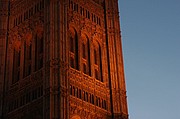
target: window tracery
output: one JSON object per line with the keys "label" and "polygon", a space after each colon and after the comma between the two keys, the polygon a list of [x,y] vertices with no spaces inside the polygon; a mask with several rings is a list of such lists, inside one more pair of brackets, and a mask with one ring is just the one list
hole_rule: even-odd
{"label": "window tracery", "polygon": [[101,47],[99,43],[95,41],[94,44],[93,50],[94,52],[94,76],[97,80],[102,81],[103,81],[102,76],[102,66],[101,51]]}
{"label": "window tracery", "polygon": [[81,60],[82,64],[82,70],[84,74],[86,74],[91,75],[90,70],[90,51],[89,40],[86,35],[83,35],[82,38],[82,45],[80,46],[82,46],[81,50],[82,58]]}
{"label": "window tracery", "polygon": [[28,45],[25,43],[24,44],[24,70],[23,77],[29,76],[31,73],[32,59],[32,44]]}
{"label": "window tracery", "polygon": [[13,71],[12,84],[13,84],[19,81],[20,79],[20,64],[21,60],[20,62],[21,56],[21,51],[18,51],[14,49],[13,60]]}
{"label": "window tracery", "polygon": [[78,59],[79,54],[78,51],[78,43],[77,32],[73,29],[71,29],[69,35],[69,57],[70,55],[69,60],[69,64],[71,68],[75,68],[75,69],[79,70]]}
{"label": "window tracery", "polygon": [[79,88],[80,87],[76,87],[72,85],[70,85],[70,95],[78,98],[79,99],[83,100],[83,101],[91,103],[93,105],[97,106],[106,110],[107,108],[107,100],[102,98],[103,97],[97,96],[94,95],[94,94]]}
{"label": "window tracery", "polygon": [[36,71],[42,68],[43,66],[43,35],[42,37],[38,37],[36,34],[35,41],[35,71]]}

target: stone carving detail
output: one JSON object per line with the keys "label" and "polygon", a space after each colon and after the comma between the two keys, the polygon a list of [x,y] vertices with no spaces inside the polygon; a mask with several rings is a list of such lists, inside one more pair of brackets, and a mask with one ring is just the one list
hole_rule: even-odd
{"label": "stone carving detail", "polygon": [[27,45],[30,45],[32,41],[33,36],[32,29],[28,27],[29,28],[25,28],[24,39]]}
{"label": "stone carving detail", "polygon": [[22,37],[21,35],[20,37],[20,34],[16,32],[16,33],[11,36],[10,35],[12,47],[13,48],[17,51],[19,51],[21,49],[21,45],[22,41],[21,43]]}
{"label": "stone carving detail", "polygon": [[[113,79],[116,77],[110,73],[109,74],[107,65],[109,62],[113,71],[115,63],[108,61],[109,58],[107,54],[108,50],[113,50],[114,44],[108,43],[111,45],[106,44],[106,40],[109,40],[109,33],[107,36],[105,26],[110,27],[105,21],[105,18],[113,17],[110,12],[105,10],[104,7],[105,0],[62,0],[61,2],[57,0],[48,1],[44,0],[25,0],[20,3],[19,0],[15,3],[19,5],[11,5],[14,7],[11,14],[10,19],[12,18],[12,22],[15,22],[13,27],[9,33],[9,45],[13,50],[7,50],[12,53],[14,49],[20,52],[21,48],[26,52],[21,52],[21,58],[23,61],[31,53],[32,57],[28,59],[27,64],[30,65],[30,75],[23,77],[24,73],[20,71],[20,79],[16,84],[11,85],[8,91],[8,96],[24,96],[28,98],[29,94],[33,100],[36,97],[42,86],[43,96],[41,101],[44,109],[43,116],[33,116],[33,118],[47,118],[53,111],[53,109],[49,103],[56,105],[56,101],[59,101],[58,98],[53,98],[56,100],[51,100],[51,96],[60,96],[60,115],[72,119],[111,119],[112,116],[111,111],[111,100],[110,95],[113,95],[113,111],[120,115],[115,115],[115,119],[128,119],[119,114],[123,113],[126,114],[127,111],[126,92],[122,90],[116,90],[111,94],[109,86],[109,76]],[[102,67],[99,66],[99,69],[102,69],[102,73],[103,81],[97,80],[95,68],[97,67],[94,48],[100,48],[101,52],[99,54],[102,58]],[[68,49],[69,41],[72,38],[67,35],[73,27],[77,35],[78,42],[72,44],[76,44],[74,48],[78,53],[73,53]],[[56,39],[56,38],[60,40],[60,51],[50,50],[57,47],[50,43],[51,35]],[[43,58],[43,68],[37,71],[33,71],[37,64],[35,63],[37,58]],[[37,46],[42,46],[38,44],[38,40],[43,40],[43,53],[38,56],[35,54],[39,52]],[[77,55],[77,58],[72,59],[80,67],[74,69],[71,64],[70,66],[71,60],[68,56]],[[88,43],[88,52],[86,57],[83,57],[82,49],[84,49],[81,43]],[[54,31],[52,31],[51,26],[55,26],[60,24],[60,37],[56,37],[56,26]],[[29,108],[34,109],[30,106],[37,104],[33,101],[27,104],[27,109],[23,109],[29,111]],[[112,27],[109,31],[116,38],[114,31],[117,28]],[[109,3],[114,4],[115,1],[107,0],[106,5],[110,7]],[[27,9],[21,5],[28,1],[29,5]],[[23,71],[26,60],[25,63],[22,62],[19,69]],[[55,14],[52,10],[56,10],[59,9],[61,13]],[[89,74],[84,73],[87,66],[88,68]],[[45,5],[43,10],[37,9],[43,5]],[[0,31],[0,37],[6,33]],[[86,66],[82,64],[88,60],[89,60]],[[21,20],[21,15],[26,14],[25,20],[23,15]],[[17,12],[23,9],[22,14]],[[109,16],[104,16],[107,11]],[[61,20],[57,24],[57,18]],[[34,14],[35,11],[41,11],[35,14]],[[9,53],[9,57],[14,54]],[[27,92],[30,88],[32,92]],[[57,7],[53,5],[58,3]],[[18,99],[18,103],[22,102]],[[86,37],[89,39],[82,39]],[[26,45],[30,46],[32,47],[26,47]],[[120,108],[124,110],[126,110],[123,112]],[[22,46],[26,43],[25,47]],[[16,22],[20,20],[20,23]],[[51,53],[55,53],[55,56]],[[11,74],[11,77],[15,74]],[[22,76],[24,80],[21,80]],[[59,58],[56,53],[60,56]],[[46,34],[43,32],[46,31]],[[24,118],[26,118],[25,114]]]}
{"label": "stone carving detail", "polygon": [[30,45],[34,36],[32,35],[37,34],[38,39],[39,38],[42,38],[44,29],[43,26],[43,20],[40,20],[43,18],[37,18],[39,19],[35,19],[34,21],[28,21],[27,24],[26,22],[24,26],[20,26],[15,28],[10,31],[10,42],[11,48],[17,50],[18,52],[21,48],[22,43],[24,42],[28,45]]}
{"label": "stone carving detail", "polygon": [[37,33],[37,37],[42,38],[43,34],[43,29],[44,31],[43,26],[43,21],[39,20],[37,21],[36,21],[34,25],[35,25],[35,33]]}
{"label": "stone carving detail", "polygon": [[104,0],[92,0],[98,4],[101,4],[99,5],[103,6]]}

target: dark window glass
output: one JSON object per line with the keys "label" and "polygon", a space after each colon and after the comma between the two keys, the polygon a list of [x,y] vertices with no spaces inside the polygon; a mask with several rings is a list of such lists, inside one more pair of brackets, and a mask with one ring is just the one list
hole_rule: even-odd
{"label": "dark window glass", "polygon": [[87,69],[86,64],[83,63],[83,71],[86,75],[87,73]]}
{"label": "dark window glass", "polygon": [[94,48],[94,63],[97,64],[97,52]]}
{"label": "dark window glass", "polygon": [[86,47],[84,43],[82,45],[82,55],[85,60],[86,58]]}

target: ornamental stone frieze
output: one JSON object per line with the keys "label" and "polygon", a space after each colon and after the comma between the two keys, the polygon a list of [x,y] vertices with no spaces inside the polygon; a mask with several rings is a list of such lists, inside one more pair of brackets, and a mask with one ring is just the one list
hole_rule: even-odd
{"label": "ornamental stone frieze", "polygon": [[35,86],[37,87],[41,85],[42,85],[44,75],[43,77],[43,70],[39,70],[39,71],[34,73],[30,76],[27,77],[22,80],[21,80],[17,83],[15,85],[11,85],[10,90],[9,88],[9,92],[10,94],[18,92],[20,89],[22,91],[28,87],[32,86],[36,87]]}
{"label": "ornamental stone frieze", "polygon": [[[74,119],[75,117],[79,117],[81,119],[106,119],[108,118],[104,117],[104,115],[108,115],[108,112],[100,109],[96,109],[99,108],[91,105],[84,106],[87,104],[83,104],[86,102],[80,103],[74,102],[70,102],[70,119]],[[92,109],[89,109],[90,108]]]}
{"label": "ornamental stone frieze", "polygon": [[92,28],[88,25],[85,23],[84,22],[83,27],[82,25],[80,31],[81,29],[80,33],[81,31],[81,36],[83,36],[85,34],[90,38],[92,30]]}
{"label": "ornamental stone frieze", "polygon": [[22,37],[25,43],[29,46],[31,44],[33,37],[33,32],[31,28],[29,27],[25,27],[27,28],[24,28],[22,32],[20,33],[22,33]]}
{"label": "ornamental stone frieze", "polygon": [[104,0],[93,0],[94,2],[102,6],[104,5]]}
{"label": "ornamental stone frieze", "polygon": [[97,40],[100,44],[101,46],[102,43],[102,39],[103,41],[102,37],[103,38],[101,34],[97,32],[94,32],[92,36],[92,39]]}
{"label": "ornamental stone frieze", "polygon": [[80,24],[80,15],[79,14],[72,11],[72,13],[69,13],[68,18],[68,20],[69,24],[73,24],[78,25]]}
{"label": "ornamental stone frieze", "polygon": [[39,18],[39,19],[32,21],[30,21],[26,23],[24,23],[24,26],[18,26],[12,29],[11,28],[9,39],[10,37],[10,43],[11,49],[16,49],[14,50],[18,51],[21,49],[21,45],[23,44],[24,41],[27,45],[30,45],[32,41],[34,36],[33,35],[37,34],[38,39],[39,38],[42,38],[44,29],[43,27],[44,27],[42,18]]}
{"label": "ornamental stone frieze", "polygon": [[34,28],[33,28],[35,33],[36,33],[38,38],[42,38],[43,37],[44,25],[43,20],[41,19],[33,22],[35,23],[31,26],[34,26]]}
{"label": "ornamental stone frieze", "polygon": [[16,33],[10,35],[10,43],[11,49],[15,49],[16,51],[20,51],[22,42],[22,37],[18,32],[14,32]]}

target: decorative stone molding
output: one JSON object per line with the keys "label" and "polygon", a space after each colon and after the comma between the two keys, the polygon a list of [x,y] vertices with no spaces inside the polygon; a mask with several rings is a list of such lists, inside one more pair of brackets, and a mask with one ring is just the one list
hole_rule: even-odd
{"label": "decorative stone molding", "polygon": [[13,47],[16,51],[20,51],[22,42],[22,35],[21,37],[18,33],[14,33],[16,34],[12,34],[14,35],[9,37],[11,37],[11,43],[12,43],[11,47],[13,50]]}
{"label": "decorative stone molding", "polygon": [[21,26],[13,28],[10,32],[10,43],[11,49],[16,49],[14,50],[19,51],[21,48],[22,43],[24,42],[28,45],[30,45],[33,39],[33,35],[36,34],[37,34],[38,39],[39,38],[42,38],[44,30],[44,26],[43,22],[42,17],[40,17],[38,18],[33,21],[28,21],[28,22],[23,25],[25,26]]}
{"label": "decorative stone molding", "polygon": [[27,45],[30,45],[32,41],[33,35],[32,29],[28,27],[28,28],[25,29],[24,38],[25,41]]}

